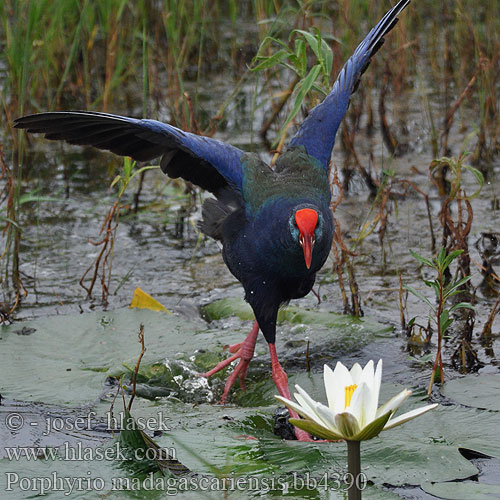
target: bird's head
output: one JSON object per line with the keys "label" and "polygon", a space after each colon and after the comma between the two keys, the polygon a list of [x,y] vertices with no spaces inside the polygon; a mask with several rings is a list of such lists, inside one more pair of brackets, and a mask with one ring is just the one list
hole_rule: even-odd
{"label": "bird's head", "polygon": [[312,256],[315,243],[317,239],[321,234],[322,219],[314,208],[299,208],[292,214],[289,220],[290,231],[295,242],[299,244],[303,251],[305,263],[308,270],[311,266]]}

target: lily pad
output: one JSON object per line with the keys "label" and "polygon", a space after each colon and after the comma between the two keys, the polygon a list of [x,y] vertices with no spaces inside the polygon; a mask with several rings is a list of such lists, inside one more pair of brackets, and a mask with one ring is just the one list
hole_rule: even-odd
{"label": "lily pad", "polygon": [[486,375],[469,375],[446,382],[441,389],[441,393],[446,397],[465,405],[484,409],[500,411],[500,374],[490,374]]}
{"label": "lily pad", "polygon": [[[410,441],[425,437],[426,442],[431,445],[431,450],[434,444],[442,444],[470,450],[492,457],[500,458],[500,436],[498,432],[500,428],[500,413],[453,405],[447,406],[440,405],[437,409],[430,412],[420,419],[390,431],[394,437]],[[425,417],[425,426],[421,428],[421,423]]]}
{"label": "lily pad", "polygon": [[[491,450],[496,445],[491,443],[490,435],[499,423],[495,420],[491,420],[488,415],[481,419],[485,426],[479,428],[476,434],[470,435],[469,429],[473,420],[479,418],[476,411],[473,416],[468,409],[458,407],[448,408],[439,407],[425,415],[394,429],[382,432],[379,437],[362,443],[362,470],[370,480],[379,485],[386,484],[401,486],[409,484],[417,485],[425,481],[441,481],[467,478],[477,474],[479,470],[459,452],[460,443],[466,442],[473,449]],[[311,472],[319,473],[326,467],[332,466],[342,467],[346,462],[346,451],[344,443],[326,443],[312,444],[282,442],[270,439],[266,441],[267,453],[272,457],[271,462],[280,466],[280,470],[298,470],[305,467],[299,452],[301,446],[313,447],[321,454],[315,459],[311,454],[307,466]],[[291,378],[291,385],[297,383],[309,393],[313,399],[326,402],[321,375],[294,374]],[[384,401],[401,390],[400,386],[391,383],[382,385],[381,401]],[[404,412],[423,405],[422,396],[417,393],[412,395],[401,410]],[[449,439],[445,437],[450,426],[450,421],[454,422],[454,433],[449,432]],[[243,432],[252,433],[252,428],[243,428]],[[464,439],[469,435],[471,440]],[[282,455],[284,461],[279,461]]]}
{"label": "lily pad", "polygon": [[442,482],[438,483],[425,483],[421,486],[424,491],[439,498],[450,500],[492,500],[500,498],[500,486],[475,482]]}
{"label": "lily pad", "polygon": [[[147,350],[143,359],[145,363],[155,362],[163,356],[174,357],[177,352],[192,352],[195,333],[205,327],[203,320],[188,320],[183,317],[145,310],[120,309],[112,312],[100,312],[77,315],[49,317],[2,327],[0,331],[0,364],[2,371],[0,382],[0,391],[4,396],[31,401],[42,401],[46,403],[75,405],[94,401],[101,391],[108,371],[126,363],[134,367],[141,348],[137,340],[140,324],[144,324]],[[27,336],[15,333],[25,326],[37,331]]]}
{"label": "lily pad", "polygon": [[[286,322],[292,324],[316,325],[325,326],[331,328],[348,328],[354,331],[362,331],[365,333],[385,333],[393,330],[393,326],[383,325],[373,319],[363,318],[319,310],[311,310],[293,306],[288,306],[279,310],[278,315],[277,323],[282,324]],[[236,316],[244,320],[251,320],[255,319],[252,309],[248,303],[238,298],[232,297],[218,300],[211,303],[203,307],[203,312],[206,318],[211,321],[223,319],[232,316]]]}
{"label": "lily pad", "polygon": [[[237,406],[209,405],[211,385],[196,388],[188,385],[201,380],[195,372],[215,363],[214,353],[220,353],[220,346],[240,340],[243,334],[238,328],[209,329],[204,321],[156,312],[124,309],[119,311],[43,319],[1,328],[0,364],[3,368],[0,391],[4,396],[50,404],[51,411],[64,414],[65,407],[73,415],[78,408],[92,410],[102,417],[109,409],[117,387],[105,387],[106,376],[133,372],[140,349],[137,337],[140,323],[144,324],[146,351],[138,376],[138,391],[131,413],[135,419],[152,417],[165,418],[169,427],[153,439],[161,447],[175,451],[175,458],[188,469],[199,475],[219,478],[232,473],[235,477],[256,477],[262,483],[274,477],[283,477],[290,495],[297,498],[338,499],[345,495],[334,482],[346,469],[346,443],[304,443],[283,441],[272,434],[276,390],[271,381],[265,342],[260,338],[256,352],[266,354],[265,364],[255,360],[249,371],[248,392],[235,391]],[[500,456],[500,412],[454,406],[444,406],[362,444],[362,470],[375,485],[368,486],[364,496],[373,499],[394,498],[382,485],[406,486],[462,480],[478,474],[478,469],[460,454],[459,448],[467,448],[491,456]],[[289,344],[296,334],[289,322],[319,319],[325,323],[305,326],[320,336],[317,345],[319,360],[326,359],[321,347],[333,337],[329,351],[339,344],[355,349],[358,343],[367,344],[386,328],[375,322],[340,317],[337,326],[325,326],[335,323],[337,315],[304,310],[283,319],[282,333],[289,351],[294,349]],[[147,470],[114,460],[103,463],[91,460],[87,468],[92,476],[104,477],[109,498],[123,498],[131,495],[142,498],[161,498],[165,491],[113,492],[109,486],[112,477],[145,478]],[[294,366],[295,370],[289,370],[290,385],[299,384],[316,400],[326,401],[322,373],[307,372]],[[15,465],[20,475],[33,478],[46,475],[47,461],[39,464],[20,460]],[[295,472],[317,479],[328,476],[327,490],[318,486],[310,490],[292,484]],[[55,460],[49,467],[64,476],[81,475],[81,464]],[[231,494],[238,500],[258,495],[281,495],[282,491],[266,490],[262,485],[258,491],[238,491]],[[424,394],[417,391],[410,397],[402,411],[426,404]],[[398,392],[403,388],[393,383],[382,383],[381,402]],[[0,459],[0,478],[12,469],[12,462]],[[66,436],[54,434],[48,446],[59,446]],[[187,491],[185,498],[197,498],[199,491]],[[32,329],[29,336],[17,334],[24,327]],[[102,445],[100,440],[87,443],[91,449]],[[94,492],[81,492],[81,498],[92,498]],[[287,369],[291,359],[285,357],[284,364]],[[220,498],[220,492],[207,498]],[[8,443],[15,445],[15,435]]]}
{"label": "lily pad", "polygon": [[[347,353],[357,352],[363,347],[375,341],[385,340],[388,336],[392,335],[393,327],[381,323],[373,319],[357,317],[319,310],[288,306],[278,312],[278,321],[277,342],[287,347],[280,352],[280,360],[288,360],[295,366],[303,367],[305,363],[305,354],[309,344],[309,355],[311,360],[320,360],[325,361],[342,357]],[[241,299],[235,298],[228,298],[219,300],[205,306],[202,311],[205,318],[210,321],[220,320],[232,317],[236,317],[248,322],[255,318],[249,305]]]}

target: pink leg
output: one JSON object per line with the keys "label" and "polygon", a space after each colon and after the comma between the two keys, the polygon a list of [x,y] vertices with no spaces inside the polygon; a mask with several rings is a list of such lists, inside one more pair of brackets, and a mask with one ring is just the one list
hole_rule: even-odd
{"label": "pink leg", "polygon": [[240,358],[240,361],[226,381],[224,391],[220,403],[224,404],[229,392],[237,377],[239,377],[241,387],[244,391],[245,387],[244,382],[249,364],[254,354],[255,346],[259,330],[259,326],[256,320],[252,329],[252,330],[243,342],[229,347],[229,351],[234,353],[234,354],[203,375],[208,378],[219,371],[224,368],[233,361]]}
{"label": "pink leg", "polygon": [[[288,383],[288,378],[286,373],[281,366],[278,359],[274,343],[269,343],[269,348],[271,357],[272,371],[272,378],[281,396],[290,400],[292,399],[290,393]],[[309,434],[305,431],[294,426],[295,435],[299,441],[313,441]],[[293,410],[289,409],[289,413],[291,418],[300,419],[299,415]]]}

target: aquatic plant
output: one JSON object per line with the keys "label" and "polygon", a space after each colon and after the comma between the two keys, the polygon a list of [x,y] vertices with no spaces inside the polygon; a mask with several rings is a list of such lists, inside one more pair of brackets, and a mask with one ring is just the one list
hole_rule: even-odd
{"label": "aquatic plant", "polygon": [[349,371],[341,362],[337,362],[335,370],[324,364],[324,384],[329,406],[313,400],[300,386],[296,385],[297,393],[293,394],[297,403],[280,396],[274,396],[290,409],[296,411],[303,419],[290,418],[290,422],[297,427],[326,440],[346,440],[348,448],[348,470],[353,480],[348,490],[348,500],[362,499],[359,482],[361,472],[360,463],[360,441],[369,440],[379,435],[382,431],[391,429],[417,417],[437,407],[436,403],[412,410],[397,417],[392,418],[400,406],[411,394],[410,390],[405,389],[379,407],[378,405],[382,374],[382,360],[379,360],[375,369],[371,359],[363,368],[356,362]]}
{"label": "aquatic plant", "polygon": [[[160,168],[157,166],[144,166],[140,168],[135,168],[137,163],[127,156],[123,162],[123,168],[121,173],[117,174],[110,185],[110,189],[117,185],[118,189],[115,201],[108,211],[99,233],[100,241],[90,241],[91,244],[100,248],[95,260],[86,270],[80,280],[80,285],[87,291],[87,298],[91,297],[95,284],[100,274],[101,288],[101,297],[102,301],[106,306],[109,293],[109,286],[111,278],[113,258],[113,252],[116,233],[122,208],[121,201],[130,183],[137,175],[141,175],[148,170]],[[90,272],[90,283],[86,286],[85,281]]]}
{"label": "aquatic plant", "polygon": [[[432,279],[423,279],[423,283],[434,291],[436,300],[436,304],[434,304],[424,295],[418,290],[408,285],[403,285],[403,288],[407,290],[428,305],[430,309],[430,318],[436,324],[437,330],[437,348],[436,355],[428,388],[428,395],[431,394],[434,381],[438,375],[442,384],[444,381],[444,373],[442,355],[442,340],[453,322],[452,313],[459,309],[467,309],[474,310],[474,306],[468,302],[459,302],[447,308],[447,303],[450,298],[463,292],[462,287],[471,279],[471,275],[455,280],[447,281],[445,275],[450,265],[457,257],[463,253],[463,250],[456,250],[447,254],[444,246],[435,258],[430,260],[410,250],[411,255],[423,265],[432,269],[435,271],[436,277]],[[409,321],[408,327],[411,329],[415,319]]]}

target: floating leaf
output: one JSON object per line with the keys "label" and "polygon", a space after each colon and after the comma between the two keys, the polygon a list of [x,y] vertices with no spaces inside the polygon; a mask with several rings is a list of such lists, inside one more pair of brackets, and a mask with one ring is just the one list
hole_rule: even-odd
{"label": "floating leaf", "polygon": [[134,292],[134,294],[129,308],[148,309],[154,311],[162,311],[171,314],[171,312],[164,306],[150,295],[141,289],[142,288],[137,287]]}
{"label": "floating leaf", "polygon": [[462,482],[447,482],[431,483],[427,482],[421,485],[421,488],[426,492],[439,498],[447,500],[492,500],[500,498],[500,485],[479,483],[477,482]]}
{"label": "floating leaf", "polygon": [[441,389],[441,393],[445,396],[467,406],[500,411],[500,374],[491,374],[489,375],[469,375],[446,382]]}

